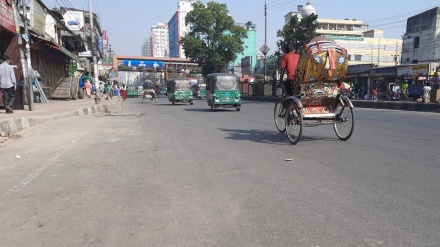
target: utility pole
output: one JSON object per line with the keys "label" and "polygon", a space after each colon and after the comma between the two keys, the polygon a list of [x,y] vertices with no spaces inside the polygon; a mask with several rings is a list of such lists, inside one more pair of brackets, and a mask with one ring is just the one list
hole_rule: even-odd
{"label": "utility pole", "polygon": [[[265,43],[267,46],[267,0],[265,0],[265,11],[264,9],[265,15]],[[267,54],[263,54],[265,55],[264,60],[264,82],[266,82],[267,66]]]}
{"label": "utility pole", "polygon": [[[26,59],[26,55],[23,49],[23,43],[21,35],[20,28],[18,20],[19,16],[17,9],[18,0],[12,0],[12,10],[14,19],[16,35],[17,37],[18,46],[20,54],[20,58],[22,66],[23,75],[23,79],[25,87],[25,90],[27,90],[29,111],[34,111],[33,98],[32,82],[29,83],[28,78],[29,73],[28,64]],[[27,23],[26,19],[23,23]]]}
{"label": "utility pole", "polygon": [[[29,71],[32,69],[31,60],[31,54],[30,50],[29,39],[28,24],[26,16],[26,5],[24,0],[22,0],[23,18],[22,18],[24,25],[24,32],[26,37],[25,42],[26,40],[25,46],[26,50],[26,54],[28,75],[27,74],[28,80],[28,84],[26,88],[27,97],[28,101],[28,106],[30,111],[35,111],[35,107],[34,102],[33,93],[32,78],[31,73],[33,73],[33,71]],[[35,81],[35,83],[40,83],[37,81]]]}
{"label": "utility pole", "polygon": [[98,74],[98,67],[95,49],[95,36],[94,25],[92,7],[92,0],[88,0],[89,6],[89,15],[91,34],[91,50],[93,58],[93,68],[94,66],[93,73],[93,78],[95,86],[95,104],[100,104],[101,100],[101,97],[99,89]]}

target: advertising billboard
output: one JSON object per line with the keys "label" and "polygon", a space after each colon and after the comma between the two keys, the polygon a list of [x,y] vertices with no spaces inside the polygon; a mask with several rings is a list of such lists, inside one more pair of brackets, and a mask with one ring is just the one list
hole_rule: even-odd
{"label": "advertising billboard", "polygon": [[82,11],[74,11],[68,10],[70,11],[66,11],[66,12],[63,16],[66,25],[69,29],[73,31],[77,31],[84,27],[84,16]]}
{"label": "advertising billboard", "polygon": [[125,66],[142,67],[159,68],[160,68],[163,66],[163,62],[161,61],[142,60],[124,60],[124,64]]}
{"label": "advertising billboard", "polygon": [[33,19],[31,19],[31,23],[35,31],[36,30],[40,35],[44,36],[45,34],[45,18],[46,14],[42,6],[35,0],[34,0],[30,3],[32,3],[31,8],[33,12]]}
{"label": "advertising billboard", "polygon": [[12,8],[11,6],[6,4],[6,1],[0,1],[0,9],[1,7],[0,16],[0,26],[8,30],[13,33],[17,32],[16,31],[15,28],[15,24],[13,16]]}

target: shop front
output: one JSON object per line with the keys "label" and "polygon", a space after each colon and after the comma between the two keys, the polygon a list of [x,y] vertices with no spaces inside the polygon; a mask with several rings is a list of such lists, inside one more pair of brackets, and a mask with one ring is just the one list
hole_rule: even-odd
{"label": "shop front", "polygon": [[397,67],[380,67],[378,68],[374,68],[370,69],[370,74],[371,88],[369,89],[376,89],[379,95],[380,94],[389,94],[391,93],[389,87],[390,84],[392,83],[396,84],[397,80]]}
{"label": "shop front", "polygon": [[369,89],[370,79],[369,81],[370,74],[370,70],[373,66],[370,64],[363,64],[361,65],[352,65],[348,66],[347,74],[345,79],[347,83],[350,83],[354,89],[355,97],[355,98],[360,99],[364,99],[365,95],[372,91],[370,90]]}

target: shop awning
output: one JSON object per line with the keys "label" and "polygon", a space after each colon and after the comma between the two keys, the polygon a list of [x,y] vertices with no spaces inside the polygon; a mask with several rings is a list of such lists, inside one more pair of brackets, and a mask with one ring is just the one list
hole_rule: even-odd
{"label": "shop awning", "polygon": [[[77,62],[79,62],[78,58],[75,56],[68,50],[65,47],[61,46],[55,42],[51,39],[46,38],[41,36],[38,36],[34,34],[32,34],[32,37],[37,39],[38,41],[36,42],[42,42],[54,49],[58,50],[65,55]],[[35,41],[34,43],[36,43]]]}

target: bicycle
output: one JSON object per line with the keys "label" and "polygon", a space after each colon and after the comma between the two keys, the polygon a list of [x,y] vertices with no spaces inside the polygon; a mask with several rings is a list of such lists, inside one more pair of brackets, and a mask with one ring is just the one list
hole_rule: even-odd
{"label": "bicycle", "polygon": [[398,99],[401,101],[413,102],[415,100],[411,97],[409,97],[409,95],[407,93],[401,92],[400,95],[398,93]]}
{"label": "bicycle", "polygon": [[280,80],[280,82],[282,89],[282,96],[278,98],[274,108],[274,119],[275,125],[278,130],[280,133],[284,133],[286,130],[286,120],[285,118],[286,108],[284,105],[284,103],[289,96],[287,94],[283,83]]}
{"label": "bicycle", "polygon": [[391,97],[385,93],[379,93],[377,96],[377,100],[380,101],[391,101]]}

